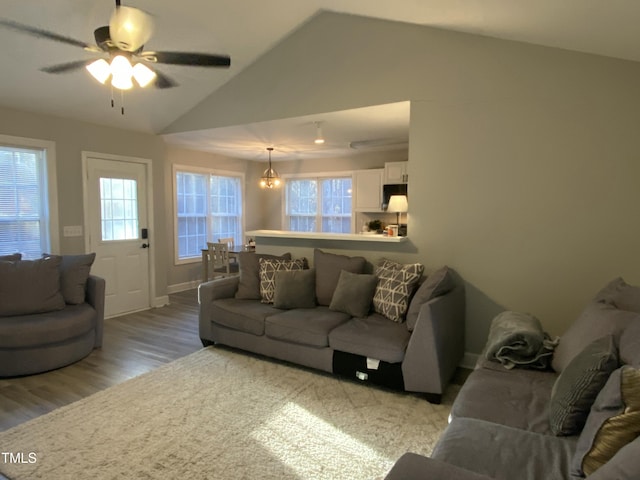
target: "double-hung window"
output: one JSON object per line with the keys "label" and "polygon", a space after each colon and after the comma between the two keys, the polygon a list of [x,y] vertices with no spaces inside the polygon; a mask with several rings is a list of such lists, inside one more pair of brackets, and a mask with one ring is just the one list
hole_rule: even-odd
{"label": "double-hung window", "polygon": [[207,241],[216,241],[220,238],[233,238],[236,245],[243,244],[242,199],[243,176],[238,174],[199,170],[186,167],[174,167],[176,202],[175,206],[176,216],[176,259],[179,263],[201,258],[201,250],[207,247]]}
{"label": "double-hung window", "polygon": [[292,231],[315,232],[346,233],[352,232],[352,176],[333,176],[331,177],[319,177],[289,178],[286,182],[285,214],[287,229]]}
{"label": "double-hung window", "polygon": [[57,202],[54,151],[54,144],[50,142],[0,135],[0,255],[22,253],[24,259],[34,259],[40,257],[43,252],[58,251]]}

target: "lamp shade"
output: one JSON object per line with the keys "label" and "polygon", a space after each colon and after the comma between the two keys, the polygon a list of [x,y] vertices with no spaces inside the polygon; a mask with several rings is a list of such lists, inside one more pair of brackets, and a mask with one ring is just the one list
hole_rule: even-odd
{"label": "lamp shade", "polygon": [[119,49],[130,52],[134,52],[144,45],[150,38],[153,32],[153,21],[150,15],[136,8],[131,7],[119,6],[114,12],[111,17],[109,25],[110,37]]}
{"label": "lamp shade", "polygon": [[392,195],[389,200],[387,211],[391,213],[402,213],[407,212],[408,208],[408,200],[406,195]]}

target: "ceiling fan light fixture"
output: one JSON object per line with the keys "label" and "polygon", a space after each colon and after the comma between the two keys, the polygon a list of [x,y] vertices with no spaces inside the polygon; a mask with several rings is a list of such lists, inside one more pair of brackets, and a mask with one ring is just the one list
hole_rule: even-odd
{"label": "ceiling fan light fixture", "polygon": [[129,60],[124,55],[116,55],[111,62],[111,70],[112,78],[111,83],[113,87],[122,90],[127,90],[133,87],[132,77],[133,69]]}
{"label": "ceiling fan light fixture", "polygon": [[130,52],[134,52],[144,45],[151,37],[153,32],[153,22],[150,15],[136,8],[123,6],[118,6],[112,15],[109,23],[110,37],[119,49]]}
{"label": "ceiling fan light fixture", "polygon": [[147,86],[157,77],[156,73],[141,63],[137,63],[137,64],[133,66],[132,73],[133,71],[133,76],[138,84],[143,88]]}
{"label": "ceiling fan light fixture", "polygon": [[105,83],[111,74],[111,68],[108,62],[104,59],[98,59],[85,67],[90,74],[98,81],[102,84],[106,84]]}

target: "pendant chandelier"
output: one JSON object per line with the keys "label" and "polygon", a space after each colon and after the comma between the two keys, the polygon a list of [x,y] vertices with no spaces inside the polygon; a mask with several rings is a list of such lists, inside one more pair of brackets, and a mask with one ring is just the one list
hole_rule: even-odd
{"label": "pendant chandelier", "polygon": [[264,171],[262,176],[260,180],[260,186],[263,188],[276,188],[280,186],[281,180],[279,174],[272,168],[271,157],[271,152],[274,150],[273,147],[267,147],[268,155],[269,156],[268,163],[268,168]]}

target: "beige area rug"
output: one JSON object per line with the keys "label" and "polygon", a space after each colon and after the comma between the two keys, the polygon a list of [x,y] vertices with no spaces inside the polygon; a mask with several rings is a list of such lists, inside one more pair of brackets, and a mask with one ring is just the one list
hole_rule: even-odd
{"label": "beige area rug", "polygon": [[429,454],[445,426],[456,387],[451,387],[441,405],[432,405],[417,396],[391,392],[226,350],[209,347],[147,373],[20,425],[0,434],[0,451],[21,454],[23,463],[9,463],[0,456],[0,472],[13,480],[30,479],[370,479],[383,478],[397,459],[407,451]]}

